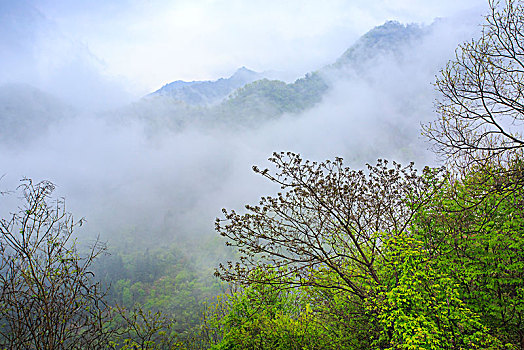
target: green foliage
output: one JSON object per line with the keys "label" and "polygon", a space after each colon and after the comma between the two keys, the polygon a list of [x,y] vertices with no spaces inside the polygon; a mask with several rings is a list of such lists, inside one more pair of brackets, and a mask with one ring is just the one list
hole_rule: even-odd
{"label": "green foliage", "polygon": [[[205,302],[221,292],[221,284],[212,274],[212,266],[206,266],[217,252],[215,238],[207,240],[202,240],[197,246],[190,246],[188,241],[177,245],[162,247],[152,247],[145,250],[129,250],[128,242],[120,242],[121,246],[113,248],[111,255],[102,256],[97,262],[95,268],[95,274],[101,278],[103,284],[111,287],[106,299],[113,307],[117,307],[121,310],[140,310],[142,315],[150,318],[160,311],[163,318],[170,319],[169,332],[176,335],[178,341],[192,341],[193,335],[200,324]],[[112,326],[126,328],[130,323],[121,317],[116,317],[112,322]],[[136,340],[136,335],[130,334],[126,341],[130,344]],[[124,340],[114,338],[116,343],[123,347]],[[194,259],[198,255],[200,260]]]}
{"label": "green foliage", "polygon": [[432,258],[436,261],[435,268],[447,274],[456,284],[457,293],[466,306],[481,317],[482,323],[491,329],[491,332],[505,342],[519,344],[524,341],[524,268],[524,229],[523,190],[521,182],[521,164],[518,160],[511,168],[496,166],[479,168],[469,173],[463,180],[451,183],[443,194],[437,197],[428,205],[428,209],[420,214],[417,220],[417,231],[424,243],[425,249],[430,250]]}
{"label": "green foliage", "polygon": [[[244,290],[224,302],[220,346],[235,344],[255,348],[285,347],[306,348],[303,344],[289,344],[281,339],[287,331],[285,325],[306,316],[313,326],[303,331],[295,326],[295,333],[311,340],[309,347],[325,348],[323,335],[329,334],[330,344],[354,349],[517,349],[523,344],[524,272],[524,200],[522,183],[523,165],[518,157],[509,165],[495,164],[469,169],[460,177],[428,169],[420,176],[410,168],[406,170],[395,164],[392,170],[383,165],[369,168],[370,177],[364,181],[364,173],[343,168],[340,160],[318,164],[303,163],[298,155],[286,162],[281,154],[272,159],[281,172],[271,176],[268,170],[254,170],[290,191],[278,194],[277,198],[263,197],[259,206],[246,206],[250,213],[243,215],[225,212],[227,224],[217,220],[217,228],[241,253],[240,263],[223,266],[216,272],[224,278],[244,285]],[[299,301],[299,309],[290,308],[286,301],[289,296],[288,292]],[[256,293],[267,296],[276,295],[279,303],[267,302]],[[304,315],[304,305],[315,311]]]}
{"label": "green foliage", "polygon": [[387,246],[384,263],[384,273],[391,277],[389,285],[380,288],[376,298],[370,305],[381,334],[374,344],[379,348],[400,349],[501,349],[501,343],[488,333],[488,328],[482,324],[480,317],[469,309],[460,297],[457,283],[438,267],[439,261],[430,259],[422,242],[415,239],[406,234],[401,234],[390,238],[385,242]]}
{"label": "green foliage", "polygon": [[303,78],[297,79],[293,84],[287,84],[281,81],[264,79],[253,82],[235,91],[232,96],[213,111],[218,114],[221,118],[228,118],[232,115],[240,117],[246,121],[250,119],[258,120],[278,117],[284,113],[297,113],[312,107],[321,100],[322,95],[329,87],[318,72],[308,74]]}
{"label": "green foliage", "polygon": [[[220,340],[210,349],[340,349],[344,347],[337,338],[333,338],[333,333],[318,320],[317,314],[312,308],[306,295],[297,290],[282,290],[270,285],[262,283],[255,283],[240,291],[224,297],[218,302],[209,306],[205,328],[214,330]],[[272,278],[272,272],[267,273],[258,271],[259,278],[264,279]]]}
{"label": "green foliage", "polygon": [[182,347],[182,343],[178,340],[178,336],[174,329],[174,321],[159,311],[155,312],[150,311],[146,311],[139,306],[133,310],[119,309],[116,317],[118,322],[124,325],[119,331],[119,337],[110,343],[111,348],[116,349],[128,350],[135,349],[145,350],[164,349],[177,349]]}

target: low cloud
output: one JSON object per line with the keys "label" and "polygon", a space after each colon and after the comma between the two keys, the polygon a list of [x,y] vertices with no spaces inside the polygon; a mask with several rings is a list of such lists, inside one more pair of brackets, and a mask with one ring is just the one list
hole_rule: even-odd
{"label": "low cloud", "polygon": [[[71,211],[87,218],[86,235],[101,234],[104,239],[113,239],[119,235],[132,233],[165,241],[176,237],[208,234],[213,231],[213,222],[222,207],[241,208],[243,204],[256,202],[260,195],[274,193],[276,188],[250,170],[252,165],[267,166],[267,159],[273,151],[289,150],[300,153],[306,158],[320,160],[342,156],[351,167],[360,168],[367,162],[374,163],[378,157],[408,162],[416,159],[419,169],[426,164],[436,164],[420,134],[420,123],[434,119],[433,102],[436,96],[432,84],[435,75],[452,55],[457,43],[470,37],[474,28],[445,22],[436,24],[424,40],[404,49],[401,57],[383,56],[370,63],[364,71],[352,72],[351,68],[329,78],[331,87],[318,105],[299,115],[286,115],[252,129],[198,128],[190,126],[179,132],[145,133],[148,128],[144,121],[107,122],[105,114],[92,113],[77,107],[70,116],[51,126],[31,142],[19,147],[2,144],[0,150],[2,156],[0,190],[14,188],[21,177],[28,177],[38,180],[48,179],[57,184],[57,195],[66,197]],[[59,82],[53,91],[58,92],[60,84],[76,86],[75,78],[84,75],[95,80],[77,89],[68,90],[74,97],[60,96],[71,102],[76,95],[84,103],[98,101],[109,107],[103,97],[119,90],[99,80],[100,76],[91,76],[89,68],[77,70],[79,64],[69,76],[63,67],[53,75]],[[12,209],[10,199],[2,198],[0,212],[4,213]],[[109,86],[109,93],[95,86]]]}

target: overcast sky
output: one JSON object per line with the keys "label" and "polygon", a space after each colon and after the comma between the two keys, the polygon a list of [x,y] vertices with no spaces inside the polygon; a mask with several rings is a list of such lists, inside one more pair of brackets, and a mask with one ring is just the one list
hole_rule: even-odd
{"label": "overcast sky", "polygon": [[[480,24],[487,0],[314,0],[174,0],[94,0],[88,1],[66,0],[0,0],[0,83],[21,81],[52,90],[80,89],[77,82],[82,80],[85,90],[116,91],[115,87],[125,87],[126,93],[135,96],[150,92],[173,80],[195,80],[214,79],[231,75],[237,67],[245,66],[256,71],[270,70],[280,72],[291,78],[331,63],[361,35],[388,20],[397,20],[403,23],[430,23],[437,17],[465,16]],[[81,95],[82,91],[73,91],[70,96]]]}

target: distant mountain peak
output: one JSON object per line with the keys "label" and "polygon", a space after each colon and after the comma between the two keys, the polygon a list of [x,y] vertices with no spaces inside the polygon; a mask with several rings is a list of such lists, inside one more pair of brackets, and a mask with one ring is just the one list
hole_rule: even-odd
{"label": "distant mountain peak", "polygon": [[150,95],[160,95],[170,97],[175,100],[183,102],[190,105],[208,105],[218,103],[228,97],[230,93],[239,88],[254,81],[265,78],[264,74],[256,72],[242,66],[235,71],[229,78],[223,78],[213,81],[193,81],[189,82],[178,80],[165,85],[160,89]]}
{"label": "distant mountain peak", "polygon": [[247,74],[258,74],[258,73],[249,69],[244,66],[241,66],[243,67],[238,68],[231,77],[238,75]]}
{"label": "distant mountain peak", "polygon": [[244,66],[243,66],[239,68],[238,68],[233,75],[238,74],[236,73],[247,72],[255,73],[255,72],[249,69]]}
{"label": "distant mountain peak", "polygon": [[242,67],[236,70],[235,73],[228,79],[241,80],[246,82],[246,83],[258,80],[264,77],[263,74],[253,71],[249,69],[244,66],[242,66]]}
{"label": "distant mountain peak", "polygon": [[358,39],[351,47],[347,49],[335,63],[330,67],[335,68],[348,64],[352,64],[362,65],[369,61],[372,57],[384,54],[385,52],[393,53],[402,51],[404,45],[412,42],[418,38],[421,38],[425,32],[425,28],[417,24],[403,24],[397,21],[389,20],[383,24],[375,27]]}
{"label": "distant mountain peak", "polygon": [[[173,110],[180,110],[185,117],[193,111],[195,118],[200,118],[204,115],[213,115],[212,120],[226,119],[233,115],[248,120],[257,118],[249,116],[260,114],[259,118],[274,117],[284,113],[294,113],[307,109],[319,102],[324,94],[329,88],[334,79],[351,79],[354,75],[363,74],[373,67],[381,57],[400,59],[410,50],[409,46],[415,43],[427,33],[427,27],[416,24],[402,24],[397,21],[389,21],[370,30],[355,42],[332,64],[319,69],[289,83],[275,79],[275,75],[270,72],[259,73],[242,66],[234,71],[231,76],[213,81],[193,81],[189,82],[178,80],[166,85],[152,94],[168,98],[161,101],[173,106]],[[190,107],[212,107],[207,109],[193,108]]]}

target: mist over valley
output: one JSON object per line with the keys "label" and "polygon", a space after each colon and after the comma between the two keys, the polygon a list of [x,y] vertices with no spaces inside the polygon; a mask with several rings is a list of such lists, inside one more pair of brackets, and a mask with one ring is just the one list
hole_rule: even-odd
{"label": "mist over valley", "polygon": [[420,124],[433,120],[433,75],[452,57],[454,47],[463,39],[475,33],[475,26],[458,25],[449,20],[439,20],[428,26],[388,22],[371,30],[353,44],[334,62],[289,83],[273,79],[242,67],[230,77],[214,81],[174,82],[128,105],[97,112],[86,112],[63,100],[29,85],[3,84],[0,93],[3,129],[1,141],[4,168],[3,189],[13,189],[21,178],[49,179],[58,185],[57,193],[66,197],[70,210],[87,218],[86,231],[109,240],[126,230],[131,230],[148,242],[158,242],[153,237],[169,241],[178,236],[209,235],[213,229],[213,221],[223,207],[238,207],[271,190],[263,180],[251,173],[251,165],[263,166],[273,151],[292,150],[310,159],[321,160],[341,156],[356,169],[381,157],[403,162],[416,161],[420,166],[436,163],[420,135]]}

